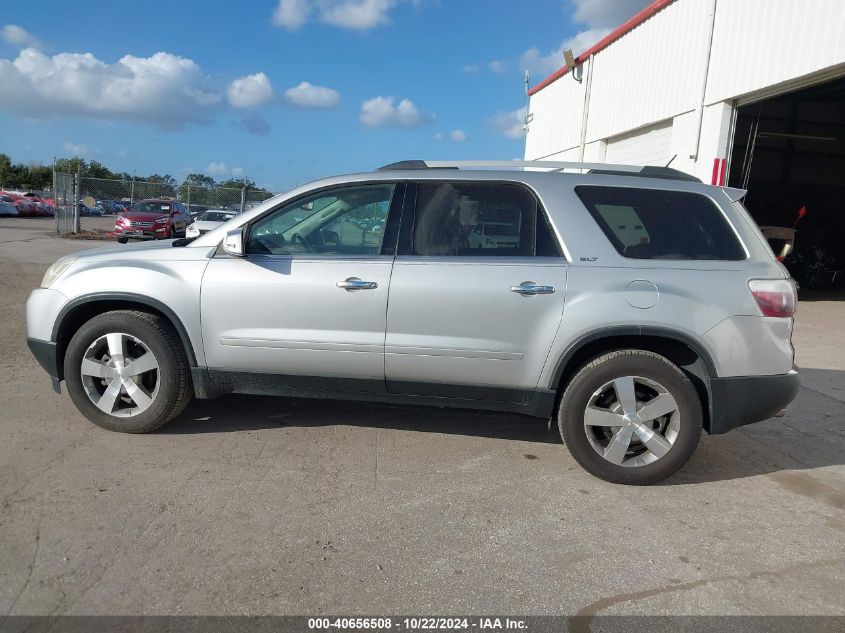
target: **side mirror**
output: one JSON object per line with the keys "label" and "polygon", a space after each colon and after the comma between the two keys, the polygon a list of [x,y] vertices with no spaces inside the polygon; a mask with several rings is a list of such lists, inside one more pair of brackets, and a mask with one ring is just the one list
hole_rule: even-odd
{"label": "side mirror", "polygon": [[239,257],[244,257],[243,232],[244,232],[243,228],[238,228],[227,232],[222,243],[223,251],[229,255]]}

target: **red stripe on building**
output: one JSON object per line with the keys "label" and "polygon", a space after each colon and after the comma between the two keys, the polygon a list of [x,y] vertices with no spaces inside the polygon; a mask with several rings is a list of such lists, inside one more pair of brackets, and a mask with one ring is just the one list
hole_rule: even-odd
{"label": "red stripe on building", "polygon": [[719,176],[720,160],[719,158],[715,158],[713,163],[713,167],[711,179],[711,185],[717,185]]}
{"label": "red stripe on building", "polygon": [[[576,64],[579,64],[586,60],[589,56],[599,52],[632,30],[637,26],[676,0],[656,0],[598,42],[575,58]],[[564,66],[529,90],[527,94],[532,95],[572,70],[568,66]]]}
{"label": "red stripe on building", "polygon": [[725,186],[726,182],[726,168],[727,162],[725,158],[721,158],[721,164],[719,180],[719,186]]}

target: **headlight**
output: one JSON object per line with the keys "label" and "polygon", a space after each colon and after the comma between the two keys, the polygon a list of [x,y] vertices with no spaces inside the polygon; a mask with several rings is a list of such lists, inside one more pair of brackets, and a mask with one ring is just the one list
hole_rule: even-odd
{"label": "headlight", "polygon": [[187,227],[186,232],[186,237],[196,237],[200,235],[200,231],[195,224],[192,224]]}
{"label": "headlight", "polygon": [[60,259],[48,268],[41,282],[41,288],[49,288],[67,269],[77,258],[75,257],[67,257]]}
{"label": "headlight", "polygon": [[162,224],[166,224],[170,221],[168,217],[159,217],[154,220],[156,224],[157,223]]}

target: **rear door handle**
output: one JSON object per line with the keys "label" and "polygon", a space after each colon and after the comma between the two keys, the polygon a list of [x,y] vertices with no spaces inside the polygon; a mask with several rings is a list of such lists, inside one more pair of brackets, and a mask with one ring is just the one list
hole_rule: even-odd
{"label": "rear door handle", "polygon": [[368,281],[364,281],[356,277],[350,277],[343,281],[336,282],[337,287],[350,291],[376,289],[378,286],[377,282]]}
{"label": "rear door handle", "polygon": [[555,290],[554,286],[542,285],[535,284],[534,282],[526,281],[517,286],[512,286],[509,291],[525,296],[544,294],[552,294]]}

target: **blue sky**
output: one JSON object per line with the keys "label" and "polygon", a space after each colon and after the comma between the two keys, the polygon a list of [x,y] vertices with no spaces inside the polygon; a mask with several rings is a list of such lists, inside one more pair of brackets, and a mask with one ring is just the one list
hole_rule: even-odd
{"label": "blue sky", "polygon": [[170,174],[181,180],[190,169],[220,179],[245,175],[276,192],[328,174],[365,170],[403,158],[509,159],[523,156],[518,113],[524,102],[522,72],[528,66],[534,84],[562,64],[562,49],[572,46],[576,54],[647,4],[647,0],[252,0],[238,3],[210,0],[203,3],[155,0],[135,5],[130,13],[122,2],[58,2],[8,3],[0,20],[0,150],[16,161],[49,163],[53,156],[83,155],[119,171]]}

